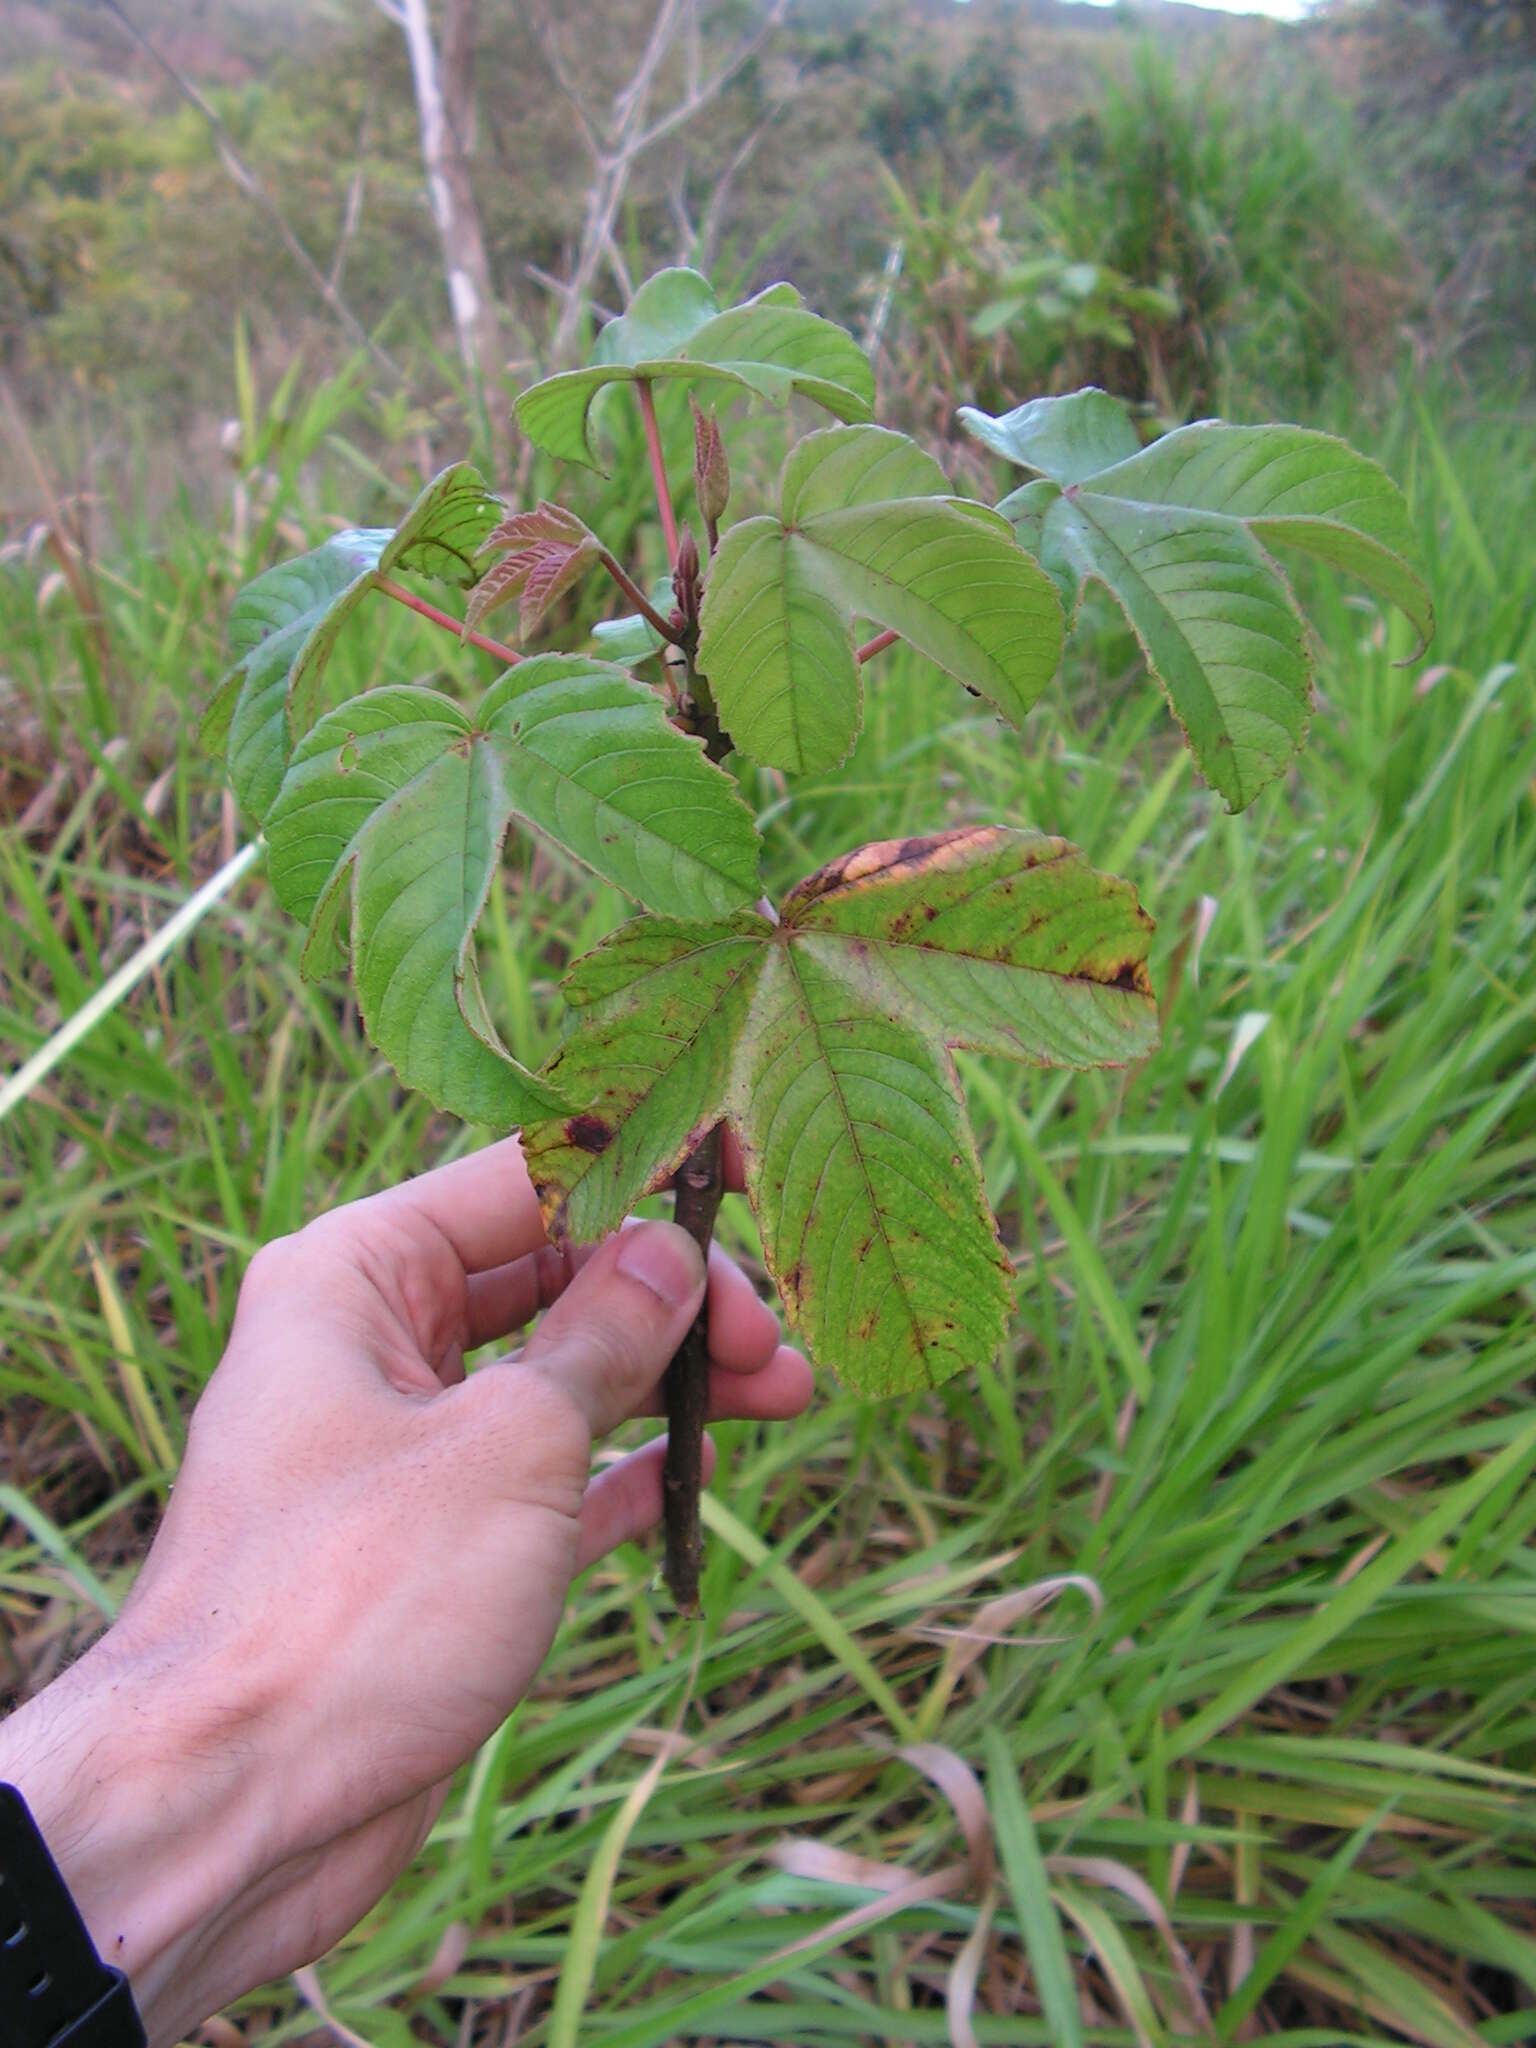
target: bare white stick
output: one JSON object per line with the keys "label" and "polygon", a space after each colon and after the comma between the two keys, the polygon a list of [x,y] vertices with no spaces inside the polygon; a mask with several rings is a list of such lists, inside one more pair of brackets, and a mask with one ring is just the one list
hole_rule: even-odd
{"label": "bare white stick", "polygon": [[244,847],[190,897],[165,925],[139,948],[55,1033],[0,1086],[0,1122],[19,1105],[102,1019],[192,930],[210,908],[229,891],[259,858],[263,842],[256,840]]}

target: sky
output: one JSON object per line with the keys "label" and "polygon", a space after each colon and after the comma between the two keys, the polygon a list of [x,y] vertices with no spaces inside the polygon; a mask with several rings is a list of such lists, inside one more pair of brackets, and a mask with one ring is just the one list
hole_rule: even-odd
{"label": "sky", "polygon": [[[1294,21],[1304,18],[1310,10],[1310,0],[1189,0],[1189,4],[1208,6],[1235,13],[1261,13],[1281,20]],[[1096,4],[1110,4],[1110,0],[1096,0]]]}
{"label": "sky", "polygon": [[[1295,21],[1304,18],[1311,9],[1311,0],[1187,0],[1187,4],[1201,5],[1235,13],[1260,13],[1282,20]],[[1087,4],[1109,5],[1115,4],[1115,0],[1087,0]]]}

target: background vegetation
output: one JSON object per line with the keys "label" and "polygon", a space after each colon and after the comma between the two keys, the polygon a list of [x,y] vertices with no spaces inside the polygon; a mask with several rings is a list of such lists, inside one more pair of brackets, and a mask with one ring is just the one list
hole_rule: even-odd
{"label": "background vegetation", "polygon": [[[1378,5],[1286,31],[1249,20],[933,3],[808,7],[632,185],[619,244],[635,273],[688,247],[731,289],[787,273],[876,347],[885,409],[989,486],[949,415],[1098,377],[1162,418],[1291,416],[1348,433],[1406,484],[1432,572],[1441,632],[1412,667],[1399,625],[1318,573],[1319,706],[1300,771],[1235,821],[1197,783],[1120,627],[1091,607],[1023,745],[930,688],[900,649],[871,672],[868,728],[845,780],[756,785],[782,878],[874,835],[1007,815],[1060,830],[1137,884],[1155,916],[1164,1049],[1129,1075],[1055,1076],[966,1063],[989,1183],[1020,1273],[1016,1342],[974,1381],[892,1409],[827,1396],[792,1429],[722,1428],[703,1630],[682,1659],[647,1556],[627,1551],[589,1575],[539,1688],[465,1775],[411,1878],[317,1972],[244,2001],[214,2040],[257,2042],[1064,2042],[1519,2043],[1536,2035],[1536,1569],[1536,1138],[1531,317],[1533,95],[1530,8]],[[460,389],[399,32],[362,4],[128,9],[208,103],[401,378],[342,334],[222,163],[207,124],[94,5],[6,6],[0,110],[0,1076],[38,1046],[242,841],[195,730],[239,582],[343,523],[391,519],[423,473],[488,436]],[[0,1126],[1,1684],[42,1685],[123,1597],[256,1244],[475,1139],[403,1097],[360,1038],[345,989],[300,983],[294,934],[254,873]],[[513,387],[545,353],[589,167],[524,13],[493,9],[482,26],[473,163]],[[525,856],[496,906],[485,987],[519,1045],[552,1045],[560,970],[623,913],[544,855]],[[640,439],[620,416],[606,534],[640,571],[661,567]],[[440,639],[399,613],[340,648],[347,676],[443,679]],[[562,16],[619,86],[650,16],[638,2]],[[506,448],[509,489],[594,495]],[[754,425],[741,488],[770,473],[784,429]]]}

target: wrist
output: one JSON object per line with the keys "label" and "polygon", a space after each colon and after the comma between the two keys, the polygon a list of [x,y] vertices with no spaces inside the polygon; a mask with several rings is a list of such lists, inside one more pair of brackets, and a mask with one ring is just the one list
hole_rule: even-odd
{"label": "wrist", "polygon": [[[202,1670],[123,1645],[114,1630],[50,1687],[0,1725],[0,1776],[20,1789],[103,1960],[127,1975],[152,2043],[169,2038],[220,2003],[220,1988],[204,1972],[206,1940],[218,1920],[264,1871],[263,1776],[231,1702]],[[206,1996],[207,2010],[187,2006]]]}

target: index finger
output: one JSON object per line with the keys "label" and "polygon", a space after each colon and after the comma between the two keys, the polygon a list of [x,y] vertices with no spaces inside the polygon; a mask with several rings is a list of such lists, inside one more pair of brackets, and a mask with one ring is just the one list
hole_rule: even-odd
{"label": "index finger", "polygon": [[[405,1222],[425,1221],[449,1241],[466,1275],[488,1271],[535,1252],[548,1242],[538,1197],[527,1171],[519,1137],[515,1134],[356,1204],[354,1208]],[[728,1125],[724,1133],[722,1157],[726,1187],[740,1192],[744,1184],[740,1148]]]}
{"label": "index finger", "polygon": [[426,1223],[448,1241],[466,1274],[484,1272],[535,1252],[546,1243],[546,1233],[537,1195],[526,1168],[519,1138],[515,1134],[364,1200],[355,1209],[405,1226]]}

